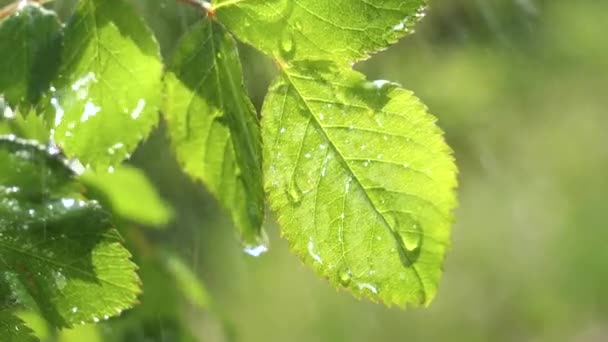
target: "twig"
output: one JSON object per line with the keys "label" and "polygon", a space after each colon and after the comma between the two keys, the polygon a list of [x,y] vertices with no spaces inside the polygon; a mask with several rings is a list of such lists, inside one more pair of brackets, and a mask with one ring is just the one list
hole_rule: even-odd
{"label": "twig", "polygon": [[177,2],[187,4],[192,6],[195,7],[200,10],[205,14],[212,18],[215,17],[215,11],[210,2],[203,0],[176,0]]}
{"label": "twig", "polygon": [[55,0],[18,0],[5,6],[0,9],[0,20],[10,16],[12,15],[18,11],[22,8],[24,4],[37,3],[35,4],[42,5],[53,1]]}

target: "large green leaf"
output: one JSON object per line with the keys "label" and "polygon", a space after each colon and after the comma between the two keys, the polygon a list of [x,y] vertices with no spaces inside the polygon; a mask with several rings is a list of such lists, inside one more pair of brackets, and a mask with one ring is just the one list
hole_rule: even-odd
{"label": "large green leaf", "polygon": [[63,327],[78,323],[91,322],[117,315],[134,304],[139,293],[139,280],[135,272],[136,267],[130,260],[130,254],[121,244],[121,238],[111,226],[110,217],[96,202],[85,200],[80,193],[84,188],[74,180],[74,175],[62,159],[44,146],[9,136],[0,138],[0,278],[0,283],[11,288],[15,304],[28,304],[33,300],[44,317],[55,326]]}
{"label": "large green leaf", "polygon": [[263,109],[264,161],[266,177],[265,185],[271,206],[276,213],[283,232],[295,252],[335,285],[347,287],[358,296],[362,295],[390,304],[428,304],[436,292],[447,246],[455,201],[456,169],[452,156],[433,117],[412,93],[386,81],[366,82],[359,73],[324,62],[306,62],[284,70],[272,87]]}
{"label": "large green leaf", "polygon": [[39,98],[42,92],[46,91],[58,68],[61,51],[61,26],[55,14],[35,4],[26,6],[0,24],[0,94],[4,94],[7,101],[12,105],[27,104],[34,104]]}
{"label": "large green leaf", "polygon": [[333,60],[339,62],[353,62],[365,58],[370,54],[387,47],[411,30],[414,24],[423,16],[426,0],[298,0],[214,0],[214,7],[220,20],[242,40],[253,45],[268,54],[278,56],[284,60]]}
{"label": "large green leaf", "polygon": [[235,41],[220,25],[209,20],[204,20],[195,25],[180,43],[169,67],[170,72],[166,76],[166,99],[164,110],[173,146],[179,161],[188,174],[203,181],[211,191],[229,211],[245,242],[252,245],[259,243],[263,215],[263,193],[261,165],[261,141],[257,116],[243,86],[241,68]]}
{"label": "large green leaf", "polygon": [[162,67],[157,43],[143,22],[123,0],[86,0],[81,2],[65,28],[65,46],[59,78],[54,81],[55,91],[50,94],[50,104],[54,107],[55,139],[69,157],[78,157],[83,163],[96,167],[106,167],[124,160],[157,122],[162,86]]}

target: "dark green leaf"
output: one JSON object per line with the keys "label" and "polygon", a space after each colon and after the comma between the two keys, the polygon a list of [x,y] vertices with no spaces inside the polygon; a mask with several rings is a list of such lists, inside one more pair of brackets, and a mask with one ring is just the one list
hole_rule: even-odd
{"label": "dark green leaf", "polygon": [[35,342],[39,340],[32,335],[32,330],[25,326],[24,322],[16,316],[9,312],[0,310],[0,337],[3,342]]}
{"label": "dark green leaf", "polygon": [[42,93],[48,89],[50,81],[55,76],[59,63],[59,58],[61,54],[61,26],[55,14],[35,4],[26,6],[0,24],[0,94],[4,94],[7,101],[12,105],[16,106],[20,104],[35,104]]}
{"label": "dark green leaf", "polygon": [[0,266],[2,270],[0,282],[11,288],[15,303],[29,303],[28,299],[23,297],[23,292],[33,299],[44,317],[56,327],[65,327],[76,323],[93,322],[116,315],[133,305],[139,292],[139,281],[129,253],[121,244],[121,238],[111,226],[110,217],[96,202],[86,200],[80,193],[82,186],[75,182],[73,173],[58,156],[51,153],[43,146],[9,136],[0,138]]}

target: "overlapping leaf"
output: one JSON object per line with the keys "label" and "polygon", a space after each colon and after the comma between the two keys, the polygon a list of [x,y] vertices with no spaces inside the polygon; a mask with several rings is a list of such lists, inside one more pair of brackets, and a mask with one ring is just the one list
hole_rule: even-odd
{"label": "overlapping leaf", "polygon": [[60,76],[54,83],[55,91],[50,94],[50,109],[54,109],[55,139],[68,155],[80,158],[83,163],[96,167],[104,167],[122,162],[158,121],[157,111],[161,95],[161,84],[162,68],[157,43],[143,22],[123,0],[89,0],[81,2],[65,28],[65,44]]}
{"label": "overlapping leaf", "polygon": [[86,322],[95,322],[116,315],[133,305],[140,290],[134,264],[130,260],[130,254],[121,244],[121,237],[111,227],[109,215],[95,202],[84,199],[80,193],[82,186],[75,182],[73,174],[62,159],[46,150],[44,146],[10,136],[0,138],[0,263],[2,287],[11,289],[11,302],[16,305],[35,303],[44,317],[55,326],[63,327]]}
{"label": "overlapping leaf", "polygon": [[229,211],[245,242],[249,244],[259,243],[263,213],[263,196],[261,164],[261,141],[258,121],[255,110],[249,100],[243,87],[241,68],[234,40],[220,25],[209,20],[204,20],[197,24],[181,42],[173,58],[165,81],[166,89],[166,99],[164,110],[172,142],[178,158],[185,171],[192,176],[203,181]]}
{"label": "overlapping leaf", "polygon": [[33,336],[31,329],[25,326],[24,322],[17,317],[9,312],[5,311],[0,311],[0,336],[2,337],[2,341],[13,342],[35,342],[39,340]]}
{"label": "overlapping leaf", "polygon": [[264,163],[270,204],[276,213],[283,232],[294,250],[310,265],[336,285],[347,287],[358,296],[362,295],[390,304],[428,304],[435,294],[446,249],[449,243],[449,232],[455,200],[453,189],[456,185],[455,166],[450,152],[434,119],[411,93],[385,81],[366,82],[359,73],[324,62],[304,62],[285,69],[272,87],[263,109]]}
{"label": "overlapping leaf", "polygon": [[4,94],[7,101],[14,106],[21,104],[34,104],[48,87],[58,68],[61,51],[61,26],[55,14],[35,4],[26,6],[14,15],[3,21],[0,25],[0,94]]}
{"label": "overlapping leaf", "polygon": [[423,16],[426,0],[281,0],[221,0],[213,2],[218,18],[238,37],[270,55],[279,56],[284,60],[333,60],[339,62],[354,62],[363,58],[396,42],[396,40],[411,31],[412,26]]}

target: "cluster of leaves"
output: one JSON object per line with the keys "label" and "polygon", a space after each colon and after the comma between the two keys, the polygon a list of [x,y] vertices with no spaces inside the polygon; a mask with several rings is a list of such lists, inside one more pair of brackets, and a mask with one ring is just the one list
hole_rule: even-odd
{"label": "cluster of leaves", "polygon": [[[207,186],[229,212],[249,254],[259,254],[267,248],[263,228],[265,200],[271,207],[291,248],[303,261],[336,286],[389,305],[428,304],[436,293],[455,203],[456,169],[449,149],[425,106],[410,92],[389,81],[369,82],[351,66],[404,37],[424,14],[426,0],[334,0],[246,0],[190,1],[201,13],[201,20],[189,29],[167,62],[162,61],[157,41],[125,0],[81,0],[65,25],[60,24],[56,14],[34,3],[22,5],[0,24],[0,91],[6,104],[0,130],[0,176],[0,334],[26,340],[28,330],[12,312],[22,306],[34,308],[52,325],[60,328],[116,316],[136,302],[140,287],[135,267],[105,207],[112,208],[115,216],[148,225],[167,221],[167,210],[153,199],[147,207],[139,199],[156,195],[140,192],[136,207],[130,193],[150,188],[137,170],[120,166],[158,123],[160,111],[167,123],[172,148],[184,171]],[[280,73],[271,86],[259,117],[245,90],[237,46],[233,35],[273,58]]]}

